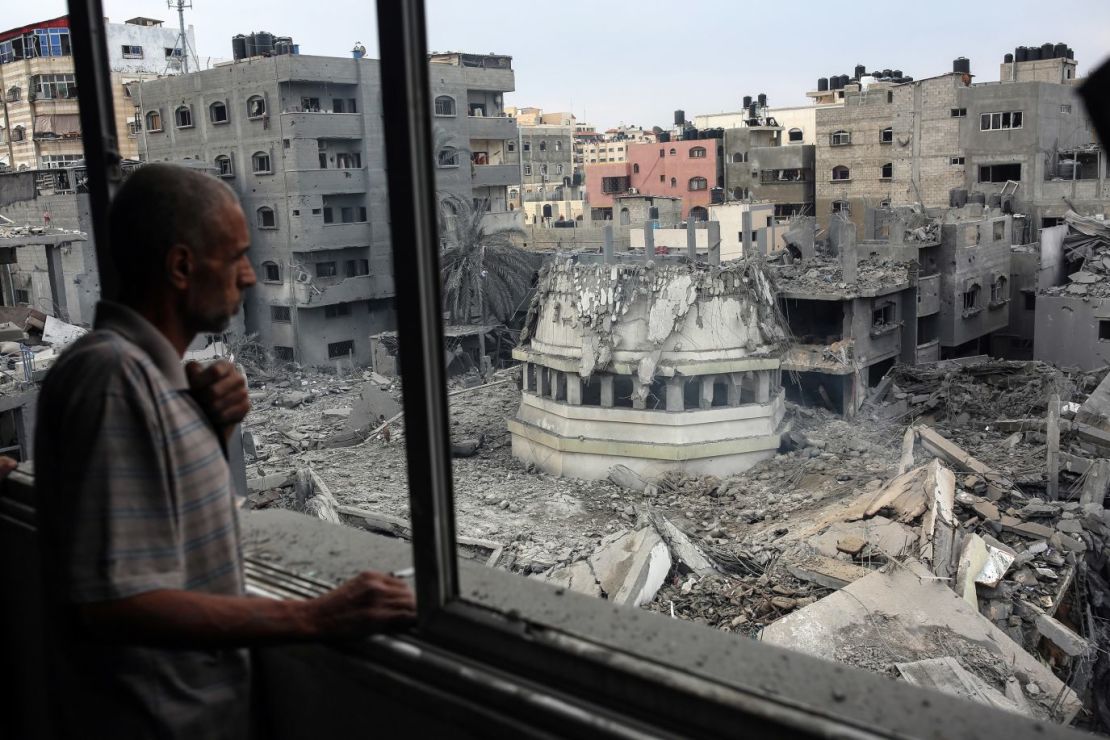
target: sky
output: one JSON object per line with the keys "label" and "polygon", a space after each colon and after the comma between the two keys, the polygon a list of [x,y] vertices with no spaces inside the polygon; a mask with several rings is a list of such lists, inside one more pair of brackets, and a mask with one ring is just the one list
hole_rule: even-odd
{"label": "sky", "polygon": [[[817,78],[852,73],[856,63],[874,69],[898,69],[918,79],[949,71],[954,58],[967,56],[978,81],[996,81],[1003,55],[1020,45],[1065,42],[1075,50],[1081,77],[1110,56],[1110,3],[1106,0],[979,0],[934,0],[912,3],[838,3],[810,0],[786,2],[738,0],[639,1],[628,3],[570,0],[551,4],[527,0],[427,0],[428,49],[511,54],[517,89],[505,97],[505,105],[540,107],[549,112],[568,110],[602,130],[620,124],[670,127],[675,109],[685,110],[688,120],[697,114],[739,110],[744,95],[767,93],[771,107],[807,104],[806,91],[815,89]],[[281,0],[193,0],[194,7],[186,11],[186,23],[195,27],[199,57],[230,57],[230,37],[259,30],[293,37],[305,54],[346,56],[358,40],[375,56],[377,42],[374,3],[369,0],[318,0],[294,3]],[[65,0],[39,0],[35,3],[8,3],[0,13],[0,27],[11,28],[66,13]],[[109,20],[120,21],[139,15],[177,22],[163,0],[102,0]]]}

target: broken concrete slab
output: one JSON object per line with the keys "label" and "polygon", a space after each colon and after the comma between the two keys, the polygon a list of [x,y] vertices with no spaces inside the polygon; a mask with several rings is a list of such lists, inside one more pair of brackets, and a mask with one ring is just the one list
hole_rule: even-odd
{"label": "broken concrete slab", "polygon": [[785,565],[789,573],[800,580],[815,583],[829,589],[839,589],[873,573],[870,569],[832,558],[819,555],[813,555]]}
{"label": "broken concrete slab", "polygon": [[603,539],[602,546],[590,556],[589,563],[609,600],[615,603],[639,606],[652,600],[669,573],[672,563],[671,556],[666,544],[653,528],[644,528],[633,532],[626,532]]}
{"label": "broken concrete slab", "polygon": [[644,491],[648,484],[640,475],[626,466],[622,465],[615,465],[609,468],[608,474],[609,480],[621,487],[631,491],[640,492]]}
{"label": "broken concrete slab", "polygon": [[923,564],[911,560],[899,566],[874,572],[846,586],[842,589],[765,627],[761,640],[830,660],[843,660],[868,646],[877,643],[886,645],[891,665],[924,659],[950,656],[961,661],[961,644],[997,655],[997,662],[1040,686],[1049,698],[1033,707],[1038,716],[1068,724],[1083,707],[1077,695],[1040,662],[941,581]]}
{"label": "broken concrete slab", "polygon": [[977,534],[971,533],[963,539],[954,585],[954,590],[964,598],[971,606],[978,608],[976,583],[992,588],[996,587],[1017,557],[1012,552],[994,547]]}
{"label": "broken concrete slab", "polygon": [[311,397],[310,394],[298,391],[294,391],[280,397],[274,401],[275,404],[288,409],[293,409],[299,406],[305,402]]}
{"label": "broken concrete slab", "polygon": [[247,486],[249,491],[263,491],[276,488],[284,487],[293,483],[293,476],[288,473],[278,473],[247,479]]}
{"label": "broken concrete slab", "polygon": [[1044,540],[1051,538],[1054,533],[1054,529],[1034,522],[1024,522],[1003,516],[1001,520],[1003,530],[1005,530],[1029,539]]}
{"label": "broken concrete slab", "polygon": [[939,460],[935,460],[926,467],[926,475],[923,483],[927,496],[926,501],[927,509],[922,520],[919,555],[923,562],[929,563],[936,575],[945,578],[950,577],[954,571],[953,562],[954,534],[957,521],[954,510],[955,477],[951,470],[942,465]]}
{"label": "broken concrete slab", "polygon": [[903,680],[914,685],[933,689],[1000,709],[1029,716],[1030,708],[1026,702],[1019,703],[1010,699],[1003,692],[991,687],[982,680],[962,667],[953,657],[946,657],[926,659],[910,663],[900,663],[894,664]]}
{"label": "broken concrete slab", "polygon": [[808,539],[807,543],[819,553],[827,557],[835,557],[838,551],[854,555],[862,549],[851,552],[840,547],[840,541],[857,539],[888,557],[895,557],[911,552],[917,543],[917,533],[909,527],[881,516],[876,516],[872,518],[860,521],[834,523],[821,533]]}
{"label": "broken concrete slab", "polygon": [[972,505],[972,509],[975,513],[981,519],[985,521],[998,521],[1001,516],[999,509],[992,502],[981,500]]}
{"label": "broken concrete slab", "polygon": [[1092,647],[1090,643],[1071,629],[1033,604],[1028,604],[1036,615],[1034,623],[1040,635],[1046,639],[1070,657],[1077,657],[1091,654]]}
{"label": "broken concrete slab", "polygon": [[688,571],[700,575],[706,575],[719,571],[716,565],[692,539],[666,518],[656,512],[652,512],[651,521],[669,548],[673,557]]}
{"label": "broken concrete slab", "polygon": [[595,597],[602,597],[602,591],[593,571],[588,562],[584,560],[555,570],[548,574],[545,580],[553,585],[564,588],[567,590]]}
{"label": "broken concrete slab", "polygon": [[351,414],[353,410],[349,407],[339,407],[337,408],[327,409],[322,412],[322,416],[326,419],[332,420],[347,419]]}

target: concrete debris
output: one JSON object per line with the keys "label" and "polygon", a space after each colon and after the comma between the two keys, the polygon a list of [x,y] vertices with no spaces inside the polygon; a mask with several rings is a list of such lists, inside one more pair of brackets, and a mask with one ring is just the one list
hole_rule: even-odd
{"label": "concrete debris", "polygon": [[900,664],[931,658],[952,657],[959,665],[1001,691],[1006,678],[1012,675],[1043,688],[1045,693],[1028,696],[1035,717],[1069,724],[1083,706],[1077,695],[1044,665],[940,581],[921,563],[909,560],[888,572],[879,570],[808,606],[794,612],[763,629],[761,640],[827,659],[862,665],[888,672]]}
{"label": "concrete debris", "polygon": [[589,557],[588,562],[608,599],[614,603],[640,606],[651,601],[665,580],[671,568],[672,562],[668,548],[654,528],[644,528],[633,532],[627,531],[619,532],[606,538],[599,549]]}
{"label": "concrete debris", "polygon": [[831,558],[822,556],[812,556],[790,563],[786,566],[789,573],[799,580],[811,582],[829,589],[839,589],[871,574],[869,569]]}
{"label": "concrete debris", "polygon": [[610,468],[608,478],[611,481],[622,488],[636,492],[643,492],[646,488],[648,484],[638,473],[623,465],[615,465]]}
{"label": "concrete debris", "polygon": [[1020,701],[1009,698],[1007,694],[990,686],[984,681],[962,667],[953,657],[932,658],[909,663],[896,663],[895,667],[902,679],[914,685],[930,688],[1006,711],[1032,716],[1028,702],[1022,697]]}
{"label": "concrete debris", "polygon": [[580,561],[570,565],[553,571],[545,578],[549,583],[570,591],[596,597],[603,597],[603,593],[589,561]]}

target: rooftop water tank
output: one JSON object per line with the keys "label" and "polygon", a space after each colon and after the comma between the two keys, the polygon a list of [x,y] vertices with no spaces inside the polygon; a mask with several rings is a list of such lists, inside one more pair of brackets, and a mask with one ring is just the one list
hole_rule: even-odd
{"label": "rooftop water tank", "polygon": [[829,78],[818,78],[817,83],[817,92],[824,92],[829,90]]}

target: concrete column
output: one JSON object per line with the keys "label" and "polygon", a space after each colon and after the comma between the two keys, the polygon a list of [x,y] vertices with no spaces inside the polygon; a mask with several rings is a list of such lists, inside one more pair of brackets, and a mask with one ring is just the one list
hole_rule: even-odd
{"label": "concrete column", "polygon": [[854,224],[845,220],[841,225],[838,249],[844,283],[855,283],[858,279],[858,264]]}
{"label": "concrete column", "polygon": [[1054,501],[1059,499],[1060,428],[1060,398],[1058,394],[1050,394],[1048,401],[1048,413],[1046,423],[1046,446],[1047,450],[1046,471],[1046,499]]}
{"label": "concrete column", "polygon": [[537,396],[542,397],[549,395],[550,381],[550,377],[548,373],[548,368],[537,365],[535,369],[536,371],[536,385],[535,392]]}
{"label": "concrete column", "polygon": [[771,371],[763,370],[755,372],[756,387],[755,388],[755,399],[757,403],[768,403],[770,399]]}
{"label": "concrete column", "polygon": [[522,392],[529,392],[530,388],[530,380],[531,364],[525,361],[522,365]]}
{"label": "concrete column", "polygon": [[742,254],[743,258],[752,256],[752,243],[751,239],[752,223],[751,214],[750,210],[745,210],[742,214],[741,220]]}
{"label": "concrete column", "polygon": [[680,376],[676,376],[669,379],[667,383],[666,394],[666,410],[669,412],[679,412],[684,410],[684,394],[685,378]]}
{"label": "concrete column", "polygon": [[548,369],[549,375],[549,396],[553,401],[557,398],[560,371],[553,369]]}
{"label": "concrete column", "polygon": [[582,381],[581,376],[577,373],[566,373],[566,400],[568,404],[578,406],[582,404]]}
{"label": "concrete column", "polygon": [[644,242],[645,246],[644,253],[644,262],[653,260],[655,251],[654,236],[654,231],[651,220],[644,222]]}
{"label": "concrete column", "polygon": [[733,407],[741,405],[741,393],[743,377],[743,373],[731,373],[727,376],[728,380],[728,406]]}
{"label": "concrete column", "polygon": [[600,392],[601,406],[608,408],[614,407],[614,379],[612,375],[602,375],[600,378]]}
{"label": "concrete column", "polygon": [[637,396],[634,389],[632,397],[632,405],[634,409],[641,410],[646,410],[646,396],[642,399]]}
{"label": "concrete column", "polygon": [[613,226],[607,223],[603,228],[603,260],[605,264],[612,264],[614,260]]}
{"label": "concrete column", "polygon": [[687,232],[686,236],[687,240],[687,259],[692,262],[696,261],[697,256],[696,249],[696,222],[692,220],[688,219],[687,224]]}
{"label": "concrete column", "polygon": [[699,406],[702,409],[708,409],[712,407],[714,384],[715,376],[711,375],[701,376],[700,383]]}
{"label": "concrete column", "polygon": [[716,266],[720,265],[721,259],[721,246],[720,225],[720,221],[707,221],[708,235],[708,261],[711,266]]}

